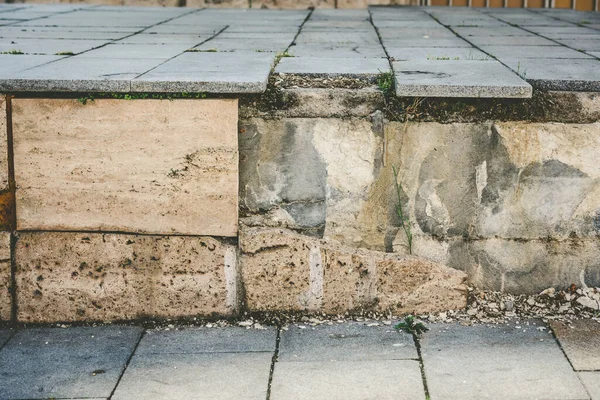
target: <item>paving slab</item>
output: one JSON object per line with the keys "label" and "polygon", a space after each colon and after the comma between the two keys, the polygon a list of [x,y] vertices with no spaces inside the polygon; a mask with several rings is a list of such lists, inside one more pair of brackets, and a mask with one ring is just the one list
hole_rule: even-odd
{"label": "paving slab", "polygon": [[456,60],[439,61],[426,60],[422,61],[409,61],[393,62],[396,84],[396,96],[441,97],[475,97],[498,98],[530,98],[532,94],[531,86],[497,61],[490,60],[486,61]]}
{"label": "paving slab", "polygon": [[490,56],[475,48],[462,47],[456,48],[404,48],[388,47],[387,50],[388,54],[394,61],[425,60],[438,60],[442,61],[451,60],[486,60],[490,59]]}
{"label": "paving slab", "polygon": [[331,31],[327,32],[301,32],[298,36],[295,41],[296,44],[306,44],[310,45],[319,44],[333,44],[337,43],[363,45],[374,45],[379,44],[379,39],[374,29],[370,31],[356,32],[335,32]]}
{"label": "paving slab", "polygon": [[398,360],[417,359],[417,354],[412,335],[397,331],[390,326],[368,326],[362,323],[345,323],[341,324],[311,326],[297,325],[291,325],[287,331],[282,331],[279,352],[279,362],[312,362],[335,361]]}
{"label": "paving slab", "polygon": [[495,36],[469,37],[468,40],[476,46],[497,46],[501,45],[506,46],[556,46],[557,42],[537,36],[526,36],[522,35],[520,36]]}
{"label": "paving slab", "polygon": [[77,58],[96,58],[101,62],[106,59],[139,59],[141,58],[150,59],[154,58],[164,60],[174,57],[188,50],[191,47],[184,43],[182,44],[167,44],[163,45],[159,44],[109,44],[100,48],[83,53]]}
{"label": "paving slab", "polygon": [[131,82],[131,90],[139,92],[183,92],[246,93],[260,93],[266,90],[268,78],[274,58],[273,53],[229,53],[196,52],[192,53],[185,53],[168,61],[149,72],[138,77]]}
{"label": "paving slab", "polygon": [[501,61],[515,71],[517,71],[530,83],[535,87],[546,90],[585,91],[600,91],[600,61],[595,59],[544,59],[540,58],[534,59],[505,59]]}
{"label": "paving slab", "polygon": [[19,72],[54,61],[64,58],[64,56],[46,55],[20,55],[0,54],[0,80]]}
{"label": "paving slab", "polygon": [[137,355],[144,355],[166,353],[184,353],[188,354],[203,353],[219,353],[228,352],[232,353],[247,352],[274,352],[275,350],[277,332],[275,328],[271,327],[259,330],[240,327],[229,327],[227,328],[188,328],[177,331],[148,331],[140,343],[136,352]]}
{"label": "paving slab", "polygon": [[433,28],[422,27],[402,28],[384,28],[379,30],[380,35],[384,41],[399,39],[399,38],[406,39],[430,38],[437,39],[456,38],[456,34],[449,30],[438,25],[437,27]]}
{"label": "paving slab", "polygon": [[473,46],[459,37],[441,39],[433,38],[422,38],[406,39],[395,38],[389,39],[383,39],[383,43],[385,47],[416,48],[426,48],[447,47],[451,48],[464,47],[470,48]]}
{"label": "paving slab", "polygon": [[280,73],[286,73],[302,75],[325,75],[329,76],[346,75],[359,77],[364,76],[374,76],[390,70],[389,61],[381,58],[365,58],[361,57],[351,58],[330,58],[308,57],[287,57],[282,59],[276,67],[275,72]]}
{"label": "paving slab", "polygon": [[0,348],[8,341],[13,334],[13,330],[3,329],[1,330],[0,331]]}
{"label": "paving slab", "polygon": [[291,54],[296,57],[307,57],[330,58],[385,58],[386,56],[383,46],[379,45],[351,46],[342,46],[310,45],[295,45],[290,47],[288,51]]}
{"label": "paving slab", "polygon": [[67,57],[56,62],[47,64],[13,75],[9,75],[0,80],[0,90],[17,91],[27,91],[50,92],[54,91],[89,92],[127,92],[131,90],[130,80],[157,66],[163,60],[157,59],[111,59],[110,63],[100,62],[96,59],[90,58]]}
{"label": "paving slab", "polygon": [[578,371],[600,371],[600,322],[593,320],[581,319],[583,320],[574,320],[567,323],[552,321],[550,325],[562,348],[574,369]]}
{"label": "paving slab", "polygon": [[57,53],[69,52],[75,54],[105,45],[109,41],[105,40],[73,40],[51,39],[43,39],[45,40],[36,39],[4,38],[0,40],[0,53],[6,52],[17,51],[27,54],[54,55]]}
{"label": "paving slab", "polygon": [[580,379],[584,385],[591,397],[591,400],[600,400],[600,372],[579,372],[578,374]]}
{"label": "paving slab", "polygon": [[164,354],[138,355],[134,356],[112,398],[114,400],[145,399],[176,399],[180,400],[193,399],[266,399],[271,364],[273,353],[206,353],[204,354]]}
{"label": "paving slab", "polygon": [[577,38],[575,39],[558,39],[557,41],[565,45],[578,50],[593,51],[600,51],[600,37],[592,39]]}
{"label": "paving slab", "polygon": [[485,326],[463,326],[456,324],[433,324],[421,340],[421,346],[427,382],[432,400],[441,399],[447,400],[456,399],[497,399],[500,393],[504,400],[521,399],[558,399],[562,400],[575,399],[579,400],[588,398],[586,391],[557,344],[548,328],[539,321],[521,321],[518,325],[514,323],[507,325]]}
{"label": "paving slab", "polygon": [[11,38],[26,39],[30,38],[45,39],[69,39],[84,40],[88,39],[95,40],[115,40],[120,39],[131,34],[130,32],[116,32],[94,31],[73,30],[50,28],[43,28],[39,29],[33,28],[24,28],[4,27],[0,29],[0,38]]}
{"label": "paving slab", "polygon": [[510,58],[524,59],[533,58],[580,59],[591,58],[591,56],[579,51],[571,49],[567,47],[557,45],[555,46],[480,46],[481,49],[499,59]]}
{"label": "paving slab", "polygon": [[282,399],[332,399],[349,400],[372,399],[408,400],[425,399],[424,389],[418,362],[413,360],[381,360],[377,361],[312,362],[293,363],[289,362],[279,362],[275,364],[271,393],[271,399],[275,400]]}
{"label": "paving slab", "polygon": [[505,27],[497,27],[493,29],[482,27],[454,27],[453,30],[459,35],[465,37],[473,36],[477,37],[494,36],[535,36],[531,34],[531,33],[516,27],[509,26]]}
{"label": "paving slab", "polygon": [[184,44],[189,47],[193,47],[209,39],[214,35],[210,34],[202,34],[204,35],[192,34],[173,35],[167,34],[149,34],[141,33],[131,36],[130,36],[115,42],[115,44],[180,44]]}
{"label": "paving slab", "polygon": [[29,329],[17,332],[0,352],[0,374],[2,381],[0,388],[0,399],[22,399],[94,397],[108,397],[115,386],[142,332],[140,327],[108,326],[104,327],[48,328]]}
{"label": "paving slab", "polygon": [[197,47],[198,50],[216,50],[220,52],[238,52],[242,51],[247,52],[283,52],[293,42],[293,37],[287,38],[286,37],[280,38],[248,39],[240,38],[236,39],[232,38],[225,38],[217,37]]}

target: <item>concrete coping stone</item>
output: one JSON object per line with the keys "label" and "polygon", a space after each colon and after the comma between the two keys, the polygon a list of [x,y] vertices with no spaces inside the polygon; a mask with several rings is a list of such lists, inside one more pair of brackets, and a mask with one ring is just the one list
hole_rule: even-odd
{"label": "concrete coping stone", "polygon": [[[205,9],[68,5],[30,5],[4,4],[0,9],[0,92],[196,92],[236,94],[263,93],[272,72],[324,78],[343,77],[373,80],[378,74],[391,72],[390,61],[394,63],[397,96],[517,98],[531,98],[531,82],[536,88],[575,91],[598,91],[600,87],[599,66],[600,28],[577,26],[588,14],[568,10],[539,13],[508,10],[373,7],[369,10],[269,10]],[[295,56],[275,59],[287,50]],[[544,61],[551,58],[563,60],[559,63]],[[519,67],[526,64],[527,77]]]}

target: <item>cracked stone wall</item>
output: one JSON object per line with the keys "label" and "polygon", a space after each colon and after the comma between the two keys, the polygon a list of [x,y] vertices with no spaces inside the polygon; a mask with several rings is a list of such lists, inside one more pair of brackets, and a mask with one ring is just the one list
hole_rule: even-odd
{"label": "cracked stone wall", "polygon": [[240,142],[240,200],[248,225],[284,227],[340,242],[348,246],[380,251],[407,253],[407,240],[393,209],[396,201],[392,167],[398,167],[401,198],[414,234],[413,253],[467,272],[471,280],[480,287],[515,292],[533,292],[552,286],[600,284],[600,163],[600,123],[586,124],[492,122],[483,124],[387,123],[384,130],[366,119],[322,119],[284,118],[277,120],[250,119],[241,121]]}

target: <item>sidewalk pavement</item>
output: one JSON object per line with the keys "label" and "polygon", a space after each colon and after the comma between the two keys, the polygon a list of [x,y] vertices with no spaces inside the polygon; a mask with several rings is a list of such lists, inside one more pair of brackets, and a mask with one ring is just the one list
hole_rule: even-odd
{"label": "sidewalk pavement", "polygon": [[418,339],[407,333],[395,331],[389,321],[345,322],[326,322],[320,325],[294,324],[282,328],[270,327],[259,329],[240,327],[189,327],[148,330],[135,326],[110,326],[0,330],[0,399],[377,399],[574,399],[600,399],[600,322],[593,320],[576,320],[570,325],[552,321],[551,327],[538,320],[516,320],[506,325],[489,325],[429,324],[430,331]]}

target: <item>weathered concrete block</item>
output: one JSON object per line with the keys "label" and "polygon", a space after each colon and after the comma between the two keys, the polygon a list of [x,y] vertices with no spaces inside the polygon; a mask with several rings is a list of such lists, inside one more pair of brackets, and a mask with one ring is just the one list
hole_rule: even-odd
{"label": "weathered concrete block", "polygon": [[7,232],[0,232],[0,321],[9,321],[11,317],[12,304],[11,287],[11,265],[10,234]]}
{"label": "weathered concrete block", "polygon": [[238,187],[237,120],[237,100],[136,100],[95,100],[83,105],[75,100],[14,99],[13,104],[13,123],[18,229],[115,231],[160,234],[183,234],[225,236],[235,236],[237,231]]}
{"label": "weathered concrete block", "polygon": [[390,310],[397,313],[420,313],[463,308],[466,303],[465,273],[417,257],[348,248],[333,240],[316,239],[281,229],[259,228],[243,228],[240,232],[240,247],[241,251],[240,268],[245,289],[247,305],[250,310],[305,310],[335,313],[359,309]]}
{"label": "weathered concrete block", "polygon": [[[362,221],[364,210],[368,205],[368,192],[381,165],[382,132],[378,131],[369,120],[361,119],[286,118],[278,120],[250,119],[241,121],[240,140],[240,194],[242,207],[253,213],[277,209],[281,211],[277,215],[281,225],[292,228],[324,232],[325,236],[358,247],[383,247],[382,235],[378,230],[379,225]],[[367,216],[386,223],[387,215],[379,216],[374,213]]]}
{"label": "weathered concrete block", "polygon": [[209,237],[167,236],[146,236],[115,234],[96,234],[53,232],[24,232],[19,234],[15,250],[18,311],[18,321],[28,322],[81,321],[134,319],[148,316],[157,317],[178,317],[213,314],[228,315],[237,309],[237,285],[236,250],[234,246]]}

